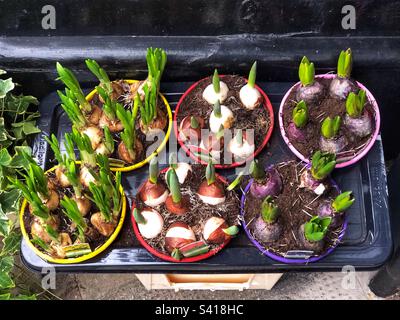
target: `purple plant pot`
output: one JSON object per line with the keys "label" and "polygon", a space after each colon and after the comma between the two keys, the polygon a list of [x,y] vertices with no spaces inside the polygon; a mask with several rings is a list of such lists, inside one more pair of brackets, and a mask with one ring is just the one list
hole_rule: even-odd
{"label": "purple plant pot", "polygon": [[[251,234],[248,226],[244,219],[245,211],[245,203],[246,197],[252,184],[254,179],[251,179],[244,190],[242,194],[241,201],[241,208],[240,212],[242,219],[242,225],[244,230],[247,236],[250,240],[258,249],[262,254],[272,259],[282,263],[289,264],[306,264],[318,261],[331,254],[342,240],[346,231],[348,224],[348,217],[346,213],[345,214],[342,229],[338,236],[338,240],[335,245],[331,247],[322,254],[318,256],[313,256],[307,259],[302,259],[286,258],[282,256],[275,254],[267,249],[254,238]],[[335,189],[340,193],[340,190],[336,182],[331,178],[330,181]]]}
{"label": "purple plant pot", "polygon": [[[368,142],[361,151],[358,152],[355,157],[351,159],[346,161],[340,162],[340,158],[338,159],[339,161],[336,165],[336,168],[341,168],[349,166],[355,163],[365,156],[372,147],[378,135],[380,128],[380,114],[378,105],[375,98],[369,90],[362,84],[356,81],[357,85],[362,89],[366,91],[366,96],[372,107],[374,111],[375,126],[375,130],[371,136]],[[301,160],[306,163],[310,163],[310,159],[307,158],[296,149],[290,142],[284,127],[283,122],[283,107],[291,92],[298,87],[302,83],[298,82],[290,88],[284,96],[280,105],[279,112],[279,125],[281,134],[285,142],[293,153]],[[321,75],[316,75],[315,78],[331,79],[337,76],[335,74],[325,74]]]}

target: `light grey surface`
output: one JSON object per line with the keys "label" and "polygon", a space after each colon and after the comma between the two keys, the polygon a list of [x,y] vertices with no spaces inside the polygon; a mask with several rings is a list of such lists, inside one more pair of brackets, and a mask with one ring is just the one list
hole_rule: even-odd
{"label": "light grey surface", "polygon": [[379,299],[368,288],[368,284],[369,280],[374,273],[366,272],[358,272],[355,277],[354,288],[347,289],[342,286],[344,274],[340,273],[286,273],[271,291],[263,290],[227,291],[183,291],[175,292],[172,290],[157,290],[147,291],[134,274],[78,274],[72,275],[61,274],[57,275],[57,287],[54,293],[64,299],[115,299],[119,300],[130,299],[212,299],[216,300],[231,299],[278,299],[282,300],[299,299],[324,299],[328,300],[343,299],[347,300],[360,299],[368,300]]}

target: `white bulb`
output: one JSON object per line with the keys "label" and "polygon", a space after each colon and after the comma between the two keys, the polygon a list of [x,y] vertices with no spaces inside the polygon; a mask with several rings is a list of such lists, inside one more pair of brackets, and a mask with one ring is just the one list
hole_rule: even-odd
{"label": "white bulb", "polygon": [[260,93],[256,87],[252,87],[247,84],[241,88],[239,93],[240,99],[242,103],[245,107],[246,108],[250,110],[253,110],[259,106],[262,100],[262,97]]}
{"label": "white bulb", "polygon": [[100,143],[100,144],[95,151],[97,155],[98,154],[106,155],[108,154],[108,150],[105,145],[104,143]]}
{"label": "white bulb", "polygon": [[229,143],[229,150],[235,157],[243,159],[248,157],[251,156],[254,152],[254,144],[250,144],[246,139],[243,139],[243,143],[239,144],[236,139],[236,137],[234,137]]}
{"label": "white bulb", "polygon": [[190,171],[192,171],[192,168],[190,164],[182,162],[178,162],[180,163],[177,163],[177,167],[175,170],[176,174],[178,178],[179,183],[182,184],[184,183],[186,179],[189,172]]}
{"label": "white bulb", "polygon": [[162,231],[164,223],[162,216],[156,211],[154,210],[148,210],[146,211],[142,211],[141,214],[146,222],[146,223],[142,224],[138,223],[138,227],[141,234],[144,238],[151,239],[157,237]]}
{"label": "white bulb", "polygon": [[218,149],[211,149],[211,151],[206,148],[204,142],[204,140],[202,140],[200,144],[200,148],[206,151],[212,158],[212,159],[218,163],[221,157],[221,151],[223,151],[223,147],[217,150]]}
{"label": "white bulb", "polygon": [[95,177],[91,174],[89,170],[86,166],[82,166],[80,170],[80,180],[82,184],[86,187],[89,187],[90,183],[91,182],[96,183],[96,181]]}
{"label": "white bulb", "polygon": [[86,134],[91,142],[91,143],[93,150],[96,150],[97,146],[98,147],[102,140],[103,136],[103,132],[100,128],[92,126],[88,126],[90,127],[85,128],[82,133]]}
{"label": "white bulb", "polygon": [[190,228],[186,228],[178,226],[168,229],[168,230],[165,237],[168,238],[177,238],[191,240],[195,241],[196,239],[193,230]]}
{"label": "white bulb", "polygon": [[220,129],[221,125],[226,129],[229,129],[232,125],[234,121],[234,116],[232,111],[227,107],[223,105],[220,106],[221,112],[221,117],[217,117],[214,112],[214,111],[211,113],[209,121],[210,125],[210,129],[213,133],[217,133]]}
{"label": "white bulb", "polygon": [[218,100],[222,103],[226,100],[229,90],[228,86],[224,83],[225,82],[220,81],[220,92],[216,93],[214,89],[213,84],[208,85],[203,92],[203,97],[208,103],[213,105]]}
{"label": "white bulb", "polygon": [[148,206],[153,207],[155,207],[165,202],[168,196],[168,190],[165,190],[163,194],[157,198],[150,198],[149,195],[146,201],[143,202]]}
{"label": "white bulb", "polygon": [[203,233],[204,239],[208,240],[212,233],[220,227],[225,221],[224,219],[217,217],[210,217],[206,222],[204,226]]}
{"label": "white bulb", "polygon": [[212,205],[217,205],[225,202],[226,198],[227,197],[222,197],[218,198],[216,197],[206,196],[198,194],[199,197],[204,203]]}

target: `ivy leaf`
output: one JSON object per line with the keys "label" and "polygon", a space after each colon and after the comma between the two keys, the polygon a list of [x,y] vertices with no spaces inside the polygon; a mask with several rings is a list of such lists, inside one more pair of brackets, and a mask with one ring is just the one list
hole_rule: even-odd
{"label": "ivy leaf", "polygon": [[0,142],[6,141],[9,140],[14,140],[14,139],[8,132],[5,127],[5,122],[3,117],[0,117]]}
{"label": "ivy leaf", "polygon": [[38,101],[35,97],[31,96],[22,96],[24,95],[15,96],[10,94],[7,98],[7,104],[8,114],[12,115],[16,113],[20,115],[25,113],[31,104],[38,105]]}
{"label": "ivy leaf", "polygon": [[0,75],[1,75],[8,73],[4,70],[0,69]]}
{"label": "ivy leaf", "polygon": [[7,80],[0,79],[0,99],[4,98],[8,92],[9,92],[14,89],[15,85],[12,81],[12,78],[5,79]]}
{"label": "ivy leaf", "polygon": [[19,205],[19,200],[21,196],[21,191],[17,189],[14,189],[10,191],[0,191],[0,205],[3,211],[6,215],[11,214],[16,214],[18,213]]}
{"label": "ivy leaf", "polygon": [[12,159],[9,165],[9,167],[14,168],[26,168],[29,166],[29,162],[22,156],[23,152],[27,153],[28,155],[32,155],[32,149],[28,146],[16,146],[15,149],[15,154]]}
{"label": "ivy leaf", "polygon": [[8,166],[10,163],[12,159],[12,158],[9,153],[7,149],[1,149],[0,152],[0,166]]}
{"label": "ivy leaf", "polygon": [[0,290],[2,290],[12,288],[14,287],[14,283],[9,273],[6,273],[0,272]]}
{"label": "ivy leaf", "polygon": [[1,252],[1,255],[5,256],[9,255],[11,256],[15,254],[19,249],[19,245],[21,240],[21,234],[17,232],[13,231],[14,232],[10,232],[8,236],[7,236],[3,239],[3,243],[4,245]]}
{"label": "ivy leaf", "polygon": [[30,114],[25,118],[25,121],[29,121],[40,117],[40,113],[38,112],[34,112]]}
{"label": "ivy leaf", "polygon": [[23,130],[26,135],[34,134],[42,132],[41,131],[40,129],[36,127],[36,122],[34,121],[25,121],[23,125]]}
{"label": "ivy leaf", "polygon": [[3,256],[5,257],[0,257],[0,273],[5,272],[10,272],[12,269],[14,265],[14,258],[11,256]]}
{"label": "ivy leaf", "polygon": [[11,256],[3,256],[5,257],[0,257],[0,290],[8,289],[14,287],[14,283],[10,275],[10,273],[14,265],[14,258]]}
{"label": "ivy leaf", "polygon": [[[10,232],[11,228],[11,222],[3,212],[0,212],[0,236],[6,237]],[[1,211],[2,211],[1,207],[0,210]]]}
{"label": "ivy leaf", "polygon": [[23,132],[23,127],[21,126],[19,127],[15,127],[11,128],[11,130],[15,139],[18,140],[24,139],[25,138],[25,134]]}

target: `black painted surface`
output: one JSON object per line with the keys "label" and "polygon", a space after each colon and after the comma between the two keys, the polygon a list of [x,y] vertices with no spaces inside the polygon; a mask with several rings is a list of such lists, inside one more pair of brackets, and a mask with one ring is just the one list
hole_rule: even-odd
{"label": "black painted surface", "polygon": [[[197,0],[186,1],[174,0],[66,0],[15,0],[11,1],[1,0],[0,35],[16,36],[37,35],[41,36],[50,35],[158,35],[166,36],[177,35],[211,36],[243,33],[260,34],[323,36],[391,36],[400,35],[399,23],[400,13],[398,1],[392,0],[304,0]],[[43,30],[40,24],[44,15],[41,11],[44,5],[53,5],[57,12],[56,30]],[[342,8],[346,5],[352,5],[356,10],[356,30],[343,30],[341,23],[343,17]]]}
{"label": "black painted surface", "polygon": [[[229,246],[216,256],[198,263],[188,264],[177,264],[164,262],[153,256],[140,246],[131,229],[129,211],[120,235],[114,243],[106,252],[87,262],[76,265],[56,265],[57,271],[74,272],[122,272],[126,271],[137,272],[228,272],[278,272],[294,270],[310,271],[323,270],[340,270],[345,265],[352,265],[359,269],[376,269],[388,260],[392,250],[392,246],[386,185],[386,177],[380,136],[374,146],[366,157],[357,164],[351,167],[335,171],[334,178],[343,190],[353,190],[357,202],[349,211],[349,226],[343,242],[332,254],[319,262],[303,266],[284,265],[261,255],[259,251],[252,245],[243,232],[229,244]],[[47,168],[51,167],[52,155],[42,135],[55,132],[59,139],[70,129],[70,123],[60,107],[57,95],[53,93],[41,101],[40,109],[42,116],[38,122],[44,133],[36,138],[34,151],[38,158],[39,164]],[[284,143],[279,131],[277,117],[276,124],[268,147],[258,157],[264,164],[280,162],[294,157]],[[270,98],[276,115],[282,96],[293,83],[270,82],[260,84]],[[136,189],[147,176],[147,166],[138,170],[123,175],[123,184],[129,198],[136,193]],[[162,90],[173,108],[182,94],[191,83],[169,83],[163,85]],[[48,265],[34,254],[23,241],[21,253],[24,263],[32,269],[39,271]],[[231,179],[233,171],[219,171]]]}

